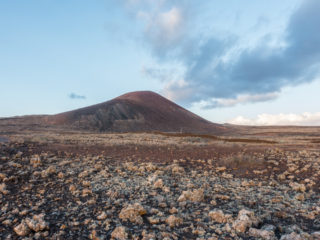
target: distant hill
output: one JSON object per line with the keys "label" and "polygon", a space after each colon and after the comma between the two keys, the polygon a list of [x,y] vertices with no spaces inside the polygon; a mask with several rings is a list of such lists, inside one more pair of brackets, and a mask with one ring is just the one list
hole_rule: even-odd
{"label": "distant hill", "polygon": [[208,133],[219,133],[224,131],[226,127],[219,124],[215,124],[204,119],[181,107],[156,93],[149,91],[139,91],[125,94],[106,102],[75,110],[45,117],[45,123],[50,125],[67,126],[71,128],[78,129],[107,132],[148,132],[152,131],[173,132]]}

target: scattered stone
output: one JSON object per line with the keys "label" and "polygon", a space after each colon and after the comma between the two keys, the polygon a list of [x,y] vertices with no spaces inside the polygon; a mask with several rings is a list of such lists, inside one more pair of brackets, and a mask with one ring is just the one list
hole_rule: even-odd
{"label": "scattered stone", "polygon": [[89,174],[89,172],[85,170],[86,171],[81,172],[78,176],[80,178],[84,178],[88,176]]}
{"label": "scattered stone", "polygon": [[224,172],[226,169],[226,167],[224,166],[220,167],[216,167],[216,171],[219,172]]}
{"label": "scattered stone", "polygon": [[92,194],[92,190],[88,188],[84,188],[82,191],[82,196],[85,197]]}
{"label": "scattered stone", "polygon": [[83,182],[82,180],[82,185],[85,187],[90,187],[91,185],[90,181],[88,181],[84,180]]}
{"label": "scattered stone", "polygon": [[76,186],[72,184],[71,186],[70,184],[69,191],[73,193],[76,191]]}
{"label": "scattered stone", "polygon": [[7,184],[3,183],[1,184],[0,185],[0,192],[5,195],[9,193],[10,192],[6,189],[6,185]]}
{"label": "scattered stone", "polygon": [[281,236],[280,240],[307,240],[301,236],[301,235],[294,232],[290,233],[292,234],[288,234]]}
{"label": "scattered stone", "polygon": [[[320,214],[318,186],[320,181],[320,155],[319,151],[305,152],[276,150],[272,149],[262,153],[253,153],[248,164],[253,164],[256,160],[266,165],[264,169],[242,168],[241,164],[234,165],[224,161],[229,156],[217,152],[207,165],[207,160],[190,158],[174,160],[172,165],[161,162],[152,162],[153,154],[158,152],[159,138],[155,142],[152,135],[144,135],[146,141],[150,141],[150,158],[139,157],[145,152],[143,145],[131,155],[124,155],[118,151],[119,156],[115,158],[107,156],[110,152],[114,157],[113,146],[116,152],[120,141],[126,144],[125,151],[131,152],[132,145],[127,138],[132,138],[132,134],[84,134],[80,137],[77,133],[68,135],[62,144],[68,151],[55,149],[52,153],[44,151],[51,146],[33,140],[33,134],[21,147],[25,153],[18,159],[15,154],[19,151],[19,144],[12,144],[12,149],[6,150],[0,143],[0,159],[1,163],[0,184],[0,239],[77,239],[81,238],[100,239],[196,239],[200,240],[213,239],[264,239],[319,240]],[[94,143],[100,148],[100,144],[108,150],[100,155],[96,155]],[[169,155],[181,151],[181,145],[170,146]],[[44,147],[38,156],[32,155],[37,143]],[[78,152],[69,151],[69,146],[83,146],[83,148],[75,148]],[[201,146],[201,151],[212,151],[205,145]],[[177,144],[184,139],[175,138],[172,144]],[[50,141],[56,148],[59,142],[55,140]],[[114,136],[118,138],[117,142],[110,141]],[[225,142],[226,146],[238,143]],[[225,164],[228,168],[216,169]],[[168,137],[160,135],[163,142]],[[81,144],[84,138],[89,144]],[[236,177],[240,171],[243,177]],[[252,144],[239,143],[239,146]],[[260,224],[260,220],[264,222],[269,224]],[[262,144],[258,147],[265,148]]]}
{"label": "scattered stone", "polygon": [[148,218],[149,223],[155,225],[153,224],[157,224],[161,221],[160,220],[159,218],[149,217]]}
{"label": "scattered stone", "polygon": [[150,162],[151,163],[148,163],[145,167],[146,170],[150,172],[153,171],[155,171],[157,168],[157,166]]}
{"label": "scattered stone", "polygon": [[305,199],[305,195],[302,193],[295,195],[295,199],[299,201],[304,201]]}
{"label": "scattered stone", "polygon": [[30,164],[33,165],[34,169],[35,168],[41,165],[41,159],[39,155],[34,155],[30,160]]}
{"label": "scattered stone", "polygon": [[151,240],[156,239],[156,235],[153,233],[147,233],[147,231],[145,230],[143,230],[142,235],[143,238],[140,240]]}
{"label": "scattered stone", "polygon": [[210,203],[212,206],[216,206],[217,204],[216,200],[211,200]]}
{"label": "scattered stone", "polygon": [[189,200],[193,202],[199,202],[203,201],[204,197],[204,190],[202,189],[196,189],[192,191],[192,192],[188,190],[189,191],[183,191],[179,198],[178,197],[178,202],[183,202]]}
{"label": "scattered stone", "polygon": [[216,197],[215,198],[220,200],[224,200],[225,201],[230,199],[231,198],[227,195],[218,194],[214,196]]}
{"label": "scattered stone", "polygon": [[154,183],[153,187],[157,189],[158,187],[159,189],[163,188],[164,184],[163,186],[163,180],[162,179],[159,179]]}
{"label": "scattered stone", "polygon": [[237,231],[235,232],[244,233],[247,229],[247,228],[251,227],[253,223],[254,219],[254,213],[251,211],[245,210],[247,209],[243,209],[239,211],[237,219],[234,221],[233,226],[233,228]]}
{"label": "scattered stone", "polygon": [[48,223],[44,221],[44,214],[38,214],[40,215],[35,215],[31,218],[33,219],[28,218],[27,217],[25,221],[29,228],[36,232],[43,231],[41,230],[49,229],[49,227]]}
{"label": "scattered stone", "polygon": [[3,223],[1,224],[9,226],[12,224],[12,221],[9,219],[7,219],[1,222]]}
{"label": "scattered stone", "polygon": [[147,213],[147,211],[138,203],[136,203],[134,204],[122,209],[119,215],[119,218],[125,221],[127,221],[127,220],[133,223],[142,224],[143,224],[143,220],[141,216]]}
{"label": "scattered stone", "polygon": [[185,172],[184,168],[177,165],[176,165],[174,166],[173,166],[171,171],[172,171],[173,174],[184,174]]}
{"label": "scattered stone", "polygon": [[311,235],[311,236],[313,239],[314,240],[320,240],[320,232],[313,232]]}
{"label": "scattered stone", "polygon": [[111,234],[111,238],[117,240],[127,240],[128,238],[128,234],[126,228],[122,226],[118,226],[120,227],[116,227]]}
{"label": "scattered stone", "polygon": [[300,184],[295,182],[292,182],[289,184],[291,188],[295,191],[304,192],[306,191],[306,188],[304,184]]}
{"label": "scattered stone", "polygon": [[62,179],[63,177],[64,179],[64,173],[63,172],[59,172],[58,174],[58,178]]}
{"label": "scattered stone", "polygon": [[173,214],[178,213],[178,209],[174,207],[170,209],[169,212],[171,214]]}
{"label": "scattered stone", "polygon": [[221,223],[225,223],[229,221],[228,220],[232,217],[230,214],[227,214],[225,215],[222,210],[218,210],[216,209],[214,210],[210,212],[209,211],[209,216],[213,222]]}
{"label": "scattered stone", "polygon": [[173,215],[170,215],[166,220],[165,222],[172,228],[176,226],[180,226],[178,225],[182,224],[183,220],[180,218]]}
{"label": "scattered stone", "polygon": [[99,236],[97,234],[96,230],[92,230],[91,234],[89,236],[90,239],[95,240],[100,240]]}
{"label": "scattered stone", "polygon": [[249,236],[251,236],[256,238],[260,238],[266,240],[272,240],[276,239],[275,235],[273,231],[262,230],[254,228],[250,228],[248,232]]}
{"label": "scattered stone", "polygon": [[41,175],[43,178],[47,177],[52,174],[56,173],[56,168],[54,166],[49,166],[45,171],[44,169],[41,173]]}
{"label": "scattered stone", "polygon": [[30,229],[24,220],[23,220],[20,224],[15,227],[14,228],[15,233],[19,236],[22,236],[23,237],[29,234],[30,230]]}
{"label": "scattered stone", "polygon": [[97,219],[100,220],[104,220],[108,217],[107,216],[106,212],[103,211],[98,217],[97,215]]}
{"label": "scattered stone", "polygon": [[5,174],[1,173],[0,174],[0,180],[2,181],[7,178]]}

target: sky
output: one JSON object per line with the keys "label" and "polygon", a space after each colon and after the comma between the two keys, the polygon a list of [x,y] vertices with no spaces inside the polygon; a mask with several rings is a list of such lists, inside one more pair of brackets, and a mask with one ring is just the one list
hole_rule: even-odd
{"label": "sky", "polygon": [[265,1],[243,0],[208,1],[202,0],[67,0],[1,0],[0,8],[0,117],[37,114],[54,114],[106,101],[127,92],[143,90],[150,90],[160,94],[201,116],[213,122],[254,125],[320,125],[320,70],[320,14],[320,0],[271,0]]}

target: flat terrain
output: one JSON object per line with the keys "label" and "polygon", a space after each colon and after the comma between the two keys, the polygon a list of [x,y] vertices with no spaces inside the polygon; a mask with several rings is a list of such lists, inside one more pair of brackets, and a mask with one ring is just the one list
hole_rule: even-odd
{"label": "flat terrain", "polygon": [[246,127],[226,126],[231,130],[220,136],[179,133],[92,133],[45,127],[0,121],[0,239],[7,239],[320,239],[320,128],[284,127]]}

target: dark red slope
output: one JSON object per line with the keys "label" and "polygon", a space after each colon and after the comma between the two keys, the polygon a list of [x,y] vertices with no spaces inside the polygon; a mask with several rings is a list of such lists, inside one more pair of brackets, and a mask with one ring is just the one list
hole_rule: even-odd
{"label": "dark red slope", "polygon": [[47,123],[59,125],[69,126],[73,128],[79,128],[87,130],[93,130],[111,132],[127,132],[154,131],[175,132],[210,133],[217,133],[225,130],[222,125],[212,123],[196,115],[172,102],[156,93],[148,91],[141,91],[128,93],[106,102],[72,111],[47,117]]}

